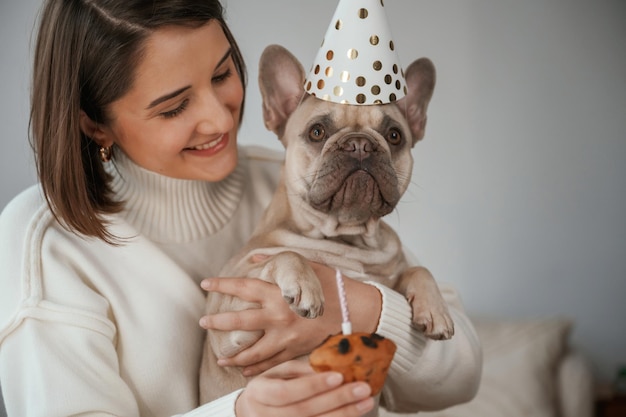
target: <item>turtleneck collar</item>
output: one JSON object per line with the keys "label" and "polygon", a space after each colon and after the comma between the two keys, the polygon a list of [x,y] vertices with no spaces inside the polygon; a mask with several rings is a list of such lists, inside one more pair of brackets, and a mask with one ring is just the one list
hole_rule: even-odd
{"label": "turtleneck collar", "polygon": [[171,178],[145,169],[135,164],[118,149],[113,160],[105,165],[105,169],[112,177],[111,187],[116,199],[124,202],[124,209],[122,215],[136,230],[156,243],[178,243],[194,241],[216,233],[231,219],[240,202],[245,185],[245,178],[248,167],[244,151],[239,153],[239,159],[236,169],[222,181],[212,182]]}

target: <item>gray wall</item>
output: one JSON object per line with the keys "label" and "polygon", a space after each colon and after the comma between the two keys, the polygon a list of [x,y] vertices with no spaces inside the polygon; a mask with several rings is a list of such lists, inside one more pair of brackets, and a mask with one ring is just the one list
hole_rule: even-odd
{"label": "gray wall", "polygon": [[[408,245],[439,279],[457,285],[470,313],[503,317],[568,316],[576,322],[572,341],[592,359],[597,376],[610,381],[619,363],[626,363],[626,56],[626,3],[620,0],[498,0],[443,1],[433,0],[386,0],[386,5],[399,52],[405,66],[420,55],[432,58],[438,69],[438,83],[430,109],[426,138],[414,150],[416,161],[413,183],[398,210],[388,217]],[[333,0],[298,1],[288,0],[226,0],[229,19],[249,64],[250,88],[241,141],[279,148],[279,142],[263,128],[256,79],[256,64],[264,45],[278,42],[288,47],[309,68],[337,3]],[[0,208],[18,191],[34,181],[34,172],[26,137],[28,106],[29,33],[39,0],[0,1],[0,45],[2,85],[0,100]]]}

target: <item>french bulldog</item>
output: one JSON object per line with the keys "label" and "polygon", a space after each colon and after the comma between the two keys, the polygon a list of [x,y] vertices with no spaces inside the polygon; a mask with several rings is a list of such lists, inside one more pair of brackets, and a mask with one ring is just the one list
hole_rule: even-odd
{"label": "french bulldog", "polygon": [[[348,105],[329,102],[304,92],[305,75],[302,65],[288,50],[278,45],[269,45],[260,57],[259,78],[265,125],[278,136],[285,148],[285,159],[278,188],[252,237],[239,254],[227,263],[219,275],[257,277],[277,284],[293,312],[312,319],[323,313],[324,299],[321,285],[309,262],[319,262],[338,269],[345,277],[373,281],[392,287],[406,296],[413,308],[413,324],[431,339],[449,339],[454,333],[453,323],[435,280],[426,269],[409,268],[398,234],[380,218],[393,211],[411,181],[413,160],[410,150],[424,136],[427,108],[435,86],[435,68],[428,58],[417,59],[406,69],[407,95],[394,103],[382,105]],[[200,374],[200,393],[203,404],[244,386],[247,381],[238,368],[217,366],[218,357],[229,357],[250,346],[262,336],[259,332],[237,331],[231,332],[209,331]],[[211,292],[207,298],[207,314],[259,307],[234,297]],[[268,256],[262,262],[251,262],[256,253]]]}

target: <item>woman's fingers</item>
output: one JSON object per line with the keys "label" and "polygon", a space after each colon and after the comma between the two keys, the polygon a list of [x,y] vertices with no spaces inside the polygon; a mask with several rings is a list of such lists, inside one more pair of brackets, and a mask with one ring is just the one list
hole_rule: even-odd
{"label": "woman's fingers", "polygon": [[279,352],[275,355],[271,356],[264,360],[255,362],[250,365],[243,365],[244,367],[242,370],[243,375],[249,377],[257,375],[267,370],[292,358],[285,350]]}
{"label": "woman's fingers", "polygon": [[[320,375],[313,370],[309,364],[303,361],[294,361],[296,360],[286,362],[264,373],[264,377],[275,379],[290,379],[308,375]],[[336,386],[340,384],[340,382],[335,384],[331,384],[331,386]]]}
{"label": "woman's fingers", "polygon": [[257,278],[226,277],[205,278],[201,283],[201,287],[206,291],[213,291],[237,297],[250,302],[262,303],[271,293],[276,291],[280,292],[277,286]]}
{"label": "woman's fingers", "polygon": [[353,403],[348,404],[323,415],[323,417],[358,417],[362,416],[370,411],[374,408],[375,404],[373,397],[368,397],[363,400]]}
{"label": "woman's fingers", "polygon": [[323,395],[310,400],[311,404],[309,415],[313,416],[336,417],[359,417],[372,410],[375,404],[374,400],[371,396],[371,389],[366,383],[362,382],[347,384]]}
{"label": "woman's fingers", "polygon": [[248,331],[254,331],[263,329],[267,319],[263,318],[263,309],[250,309],[240,311],[226,312],[203,316],[200,320],[200,326],[205,329],[209,329],[227,331],[241,330]]}
{"label": "woman's fingers", "polygon": [[362,415],[365,411],[360,409],[359,402],[367,398],[366,404],[372,400],[371,395],[371,389],[367,383],[363,382],[356,382],[343,385],[337,388],[322,392],[318,395],[312,396],[300,402],[297,407],[304,415],[311,416],[325,415],[332,416],[346,416],[350,415],[357,416]]}
{"label": "woman's fingers", "polygon": [[255,399],[267,406],[280,407],[286,406],[306,400],[313,396],[337,387],[343,382],[343,377],[340,373],[334,372],[317,373],[304,361],[293,360],[281,364],[265,372],[260,377],[253,380],[248,384],[248,388],[252,387]]}
{"label": "woman's fingers", "polygon": [[223,366],[235,366],[243,368],[242,373],[246,376],[255,376],[277,365],[294,358],[294,354],[288,351],[283,346],[278,346],[263,337],[253,345],[232,357],[218,360],[218,365]]}
{"label": "woman's fingers", "polygon": [[243,367],[244,375],[251,376],[258,374],[269,369],[275,365],[279,364],[294,357],[282,357],[285,351],[284,347],[267,341],[267,338],[262,337],[251,346],[243,350],[231,357],[218,360],[219,366],[230,366]]}
{"label": "woman's fingers", "polygon": [[358,417],[372,408],[374,404],[369,386],[365,383],[360,382],[341,385],[343,380],[342,376],[335,372],[314,373],[308,364],[298,361],[289,361],[275,367],[251,381],[237,401],[237,415],[265,415],[274,417],[309,416],[342,417]]}

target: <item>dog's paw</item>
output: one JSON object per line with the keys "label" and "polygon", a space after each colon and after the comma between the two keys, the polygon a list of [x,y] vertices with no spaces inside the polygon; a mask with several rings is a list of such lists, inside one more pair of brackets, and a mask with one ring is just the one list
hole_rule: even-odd
{"label": "dog's paw", "polygon": [[293,311],[300,316],[307,318],[315,318],[323,314],[324,304],[323,293],[316,276],[314,276],[314,280],[308,279],[297,279],[291,280],[281,287],[283,297]]}
{"label": "dog's paw", "polygon": [[413,311],[413,325],[419,330],[423,332],[426,337],[435,340],[449,340],[454,334],[454,324],[447,307],[443,301],[426,303],[418,302],[412,297],[408,299],[412,305]]}
{"label": "dog's paw", "polygon": [[231,357],[251,346],[263,336],[263,331],[245,331],[237,330],[226,333],[219,343],[219,347],[216,355],[221,358]]}
{"label": "dog's paw", "polygon": [[415,328],[423,332],[426,337],[435,340],[446,340],[451,338],[454,334],[454,324],[449,312],[447,304],[443,297],[435,280],[430,271],[423,267],[413,267],[406,270],[401,276],[398,285],[398,290],[405,295],[412,308],[412,323]]}
{"label": "dog's paw", "polygon": [[271,282],[275,282],[280,288],[283,297],[295,313],[306,318],[315,318],[321,315],[324,309],[324,299],[322,287],[317,276],[305,258],[294,252],[283,252],[276,255],[266,264],[261,274],[262,278]]}

